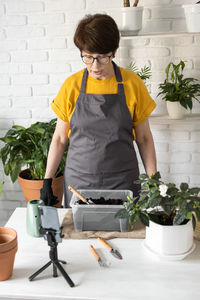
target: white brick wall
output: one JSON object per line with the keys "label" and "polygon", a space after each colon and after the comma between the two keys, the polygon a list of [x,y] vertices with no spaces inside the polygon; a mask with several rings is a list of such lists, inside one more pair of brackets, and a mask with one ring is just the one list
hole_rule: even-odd
{"label": "white brick wall", "polygon": [[35,26],[31,26],[28,25],[24,26],[7,26],[6,29],[6,37],[9,39],[26,39],[38,37],[45,36],[45,31],[43,27]]}
{"label": "white brick wall", "polygon": [[[86,13],[106,12],[114,17],[120,29],[121,23],[121,9],[123,0],[103,0],[99,1],[91,0],[59,0],[55,1],[49,0],[1,0],[0,6],[0,136],[4,135],[7,130],[14,124],[27,126],[39,120],[46,121],[55,116],[48,105],[57,93],[62,83],[68,76],[84,67],[79,54],[73,43],[73,36],[77,23]],[[165,78],[164,69],[171,60],[177,62],[181,59],[187,60],[186,73],[200,79],[200,37],[179,35],[175,37],[137,37],[130,40],[121,40],[120,48],[117,55],[116,60],[122,66],[126,66],[134,59],[138,67],[142,67],[146,64],[151,67],[153,75],[148,84],[149,91],[158,104],[154,114],[166,113],[166,106],[164,101],[156,97],[158,90],[158,83]],[[178,121],[172,124],[152,124],[152,131],[155,141],[158,160],[158,167],[164,180],[173,181],[178,184],[183,181],[187,182],[192,185],[200,185],[200,123],[186,123]],[[194,0],[140,0],[140,5],[144,5],[143,33],[168,32],[184,32],[186,28],[184,13],[181,5],[185,3],[194,3]],[[0,162],[0,179],[5,181],[3,193],[0,199],[0,225],[4,224],[15,207],[26,205],[18,183],[13,184],[3,173],[2,165]],[[200,105],[196,103],[193,112],[200,113]],[[139,160],[142,172],[141,160]]]}
{"label": "white brick wall", "polygon": [[44,2],[40,1],[26,1],[14,0],[8,0],[3,2],[5,4],[6,8],[6,12],[8,15],[19,14],[23,13],[24,14],[36,13],[40,12],[44,10]]}

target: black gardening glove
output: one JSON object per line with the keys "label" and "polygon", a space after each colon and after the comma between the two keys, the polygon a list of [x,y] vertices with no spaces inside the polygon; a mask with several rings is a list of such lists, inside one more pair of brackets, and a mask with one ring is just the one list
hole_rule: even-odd
{"label": "black gardening glove", "polygon": [[56,196],[53,195],[52,187],[51,186],[52,182],[52,178],[46,178],[48,179],[44,179],[44,181],[42,189],[40,191],[40,199],[44,201],[44,204],[48,206],[52,206],[56,205],[59,201],[58,201]]}

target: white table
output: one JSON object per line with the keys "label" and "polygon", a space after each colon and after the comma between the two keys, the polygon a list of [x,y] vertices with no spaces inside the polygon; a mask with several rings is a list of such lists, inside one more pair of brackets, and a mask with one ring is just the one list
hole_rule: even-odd
{"label": "white table", "polygon": [[[58,246],[58,257],[69,262],[64,267],[66,271],[76,285],[72,289],[58,271],[60,277],[52,278],[52,265],[48,268],[31,282],[27,278],[49,260],[49,247],[43,238],[34,238],[27,235],[25,226],[26,222],[26,208],[17,208],[5,226],[14,228],[18,233],[18,244],[19,248],[16,255],[13,276],[8,280],[0,283],[0,299],[49,299],[47,300],[68,299],[96,300],[104,299],[123,300],[127,299],[138,300],[192,300],[200,299],[200,242],[196,241],[196,250],[184,260],[173,262],[162,261],[149,255],[142,246],[142,240],[136,239],[113,239],[109,242],[118,249],[123,256],[123,260],[119,260],[115,258],[96,240],[63,240]],[[110,265],[108,268],[100,268],[89,250],[89,244],[93,244]],[[66,209],[59,209],[59,215],[61,221]]]}

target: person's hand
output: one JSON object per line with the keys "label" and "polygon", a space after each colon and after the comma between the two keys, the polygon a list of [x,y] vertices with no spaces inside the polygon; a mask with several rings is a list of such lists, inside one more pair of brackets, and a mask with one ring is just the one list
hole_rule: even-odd
{"label": "person's hand", "polygon": [[44,201],[44,204],[48,206],[52,206],[56,205],[59,201],[58,201],[56,196],[53,195],[52,187],[51,186],[52,182],[52,178],[47,178],[45,179],[44,180],[44,181],[42,189],[40,191],[40,199]]}

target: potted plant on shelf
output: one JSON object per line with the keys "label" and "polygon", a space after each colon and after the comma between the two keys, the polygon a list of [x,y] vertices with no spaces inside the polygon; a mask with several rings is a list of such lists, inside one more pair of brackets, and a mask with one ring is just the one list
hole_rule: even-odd
{"label": "potted plant on shelf", "polygon": [[116,215],[116,217],[120,218],[128,216],[130,225],[133,226],[139,219],[146,227],[146,237],[144,243],[145,247],[151,252],[163,258],[170,259],[181,259],[193,251],[195,246],[193,242],[193,229],[196,225],[195,213],[197,219],[200,220],[200,188],[196,187],[190,188],[187,183],[181,183],[178,189],[174,183],[163,184],[165,183],[161,181],[161,177],[159,171],[149,177],[145,174],[141,174],[137,183],[141,184],[141,191],[139,197],[133,198],[133,199],[129,197],[129,202],[124,203],[125,208],[119,211]]}
{"label": "potted plant on shelf", "polygon": [[141,30],[142,26],[143,7],[139,7],[138,4],[139,0],[134,0],[133,5],[134,6],[130,6],[130,1],[128,0],[123,0],[122,17],[122,27],[121,34],[125,36],[128,35],[137,35],[140,30]]}
{"label": "potted plant on shelf", "polygon": [[[7,176],[9,175],[13,183],[18,179],[19,183],[23,190],[26,202],[33,199],[40,199],[40,190],[43,185],[43,181],[45,174],[48,152],[49,148],[55,128],[56,123],[56,119],[53,119],[48,122],[36,122],[27,128],[17,125],[12,126],[12,128],[8,130],[4,137],[1,137],[0,140],[5,143],[4,147],[0,151],[0,157],[3,163],[4,171]],[[67,149],[65,153],[53,180],[52,185],[54,195],[58,198],[59,202],[56,206],[61,207],[63,192],[63,178],[66,155],[67,155]],[[22,170],[25,166],[27,169]],[[29,194],[30,190],[32,194]]]}
{"label": "potted plant on shelf", "polygon": [[146,80],[150,78],[152,74],[151,71],[150,67],[145,65],[144,67],[143,67],[139,70],[134,61],[132,61],[126,68],[126,69],[136,73],[144,82],[145,84],[146,82]]}
{"label": "potted plant on shelf", "polygon": [[200,1],[197,2],[193,4],[187,4],[183,5],[184,10],[185,14],[186,23],[188,32],[200,32]]}
{"label": "potted plant on shelf", "polygon": [[160,91],[157,96],[163,95],[162,99],[166,101],[168,113],[170,117],[174,119],[178,119],[183,118],[184,114],[187,109],[192,109],[193,105],[193,100],[196,99],[199,103],[200,101],[197,97],[200,96],[200,85],[195,78],[189,77],[184,77],[183,72],[185,65],[184,61],[181,60],[177,65],[172,62],[169,63],[165,70],[166,76],[164,83],[160,83],[159,86]]}

